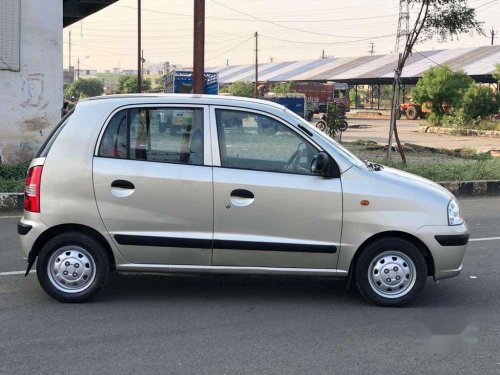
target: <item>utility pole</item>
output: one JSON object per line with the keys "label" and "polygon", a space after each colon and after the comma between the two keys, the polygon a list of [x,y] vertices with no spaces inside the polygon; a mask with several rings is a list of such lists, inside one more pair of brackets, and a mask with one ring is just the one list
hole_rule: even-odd
{"label": "utility pole", "polygon": [[324,49],[322,50],[321,59],[325,59],[325,50]]}
{"label": "utility pole", "polygon": [[193,71],[193,94],[204,94],[204,69],[205,47],[205,0],[194,0],[194,28]]}
{"label": "utility pole", "polygon": [[371,45],[369,53],[371,54],[369,55],[373,55],[374,53],[374,42],[370,42],[369,44]]}
{"label": "utility pole", "polygon": [[[71,30],[69,30],[69,59],[68,70],[71,75]],[[73,73],[73,82],[74,80],[74,71]]]}
{"label": "utility pole", "polygon": [[226,59],[226,66],[229,66],[229,59]]}
{"label": "utility pole", "polygon": [[257,98],[258,94],[258,32],[255,32],[255,79],[254,94],[254,98]]}
{"label": "utility pole", "polygon": [[141,0],[138,0],[138,41],[137,62],[137,72],[138,70],[137,77],[137,82],[138,92],[141,93],[142,91],[142,73],[141,69],[142,63],[141,50],[142,52],[141,43]]}
{"label": "utility pole", "polygon": [[144,61],[145,63],[144,55],[144,51],[142,48],[141,53],[141,86],[144,86]]}
{"label": "utility pole", "polygon": [[491,37],[491,45],[495,45],[494,44],[495,35],[499,32],[495,30],[494,30],[493,26],[490,31]]}

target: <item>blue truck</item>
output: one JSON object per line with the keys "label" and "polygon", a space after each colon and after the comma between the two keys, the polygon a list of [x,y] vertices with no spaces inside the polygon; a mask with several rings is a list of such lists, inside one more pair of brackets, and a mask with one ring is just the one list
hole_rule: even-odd
{"label": "blue truck", "polygon": [[284,106],[291,111],[304,118],[306,114],[306,99],[304,94],[297,93],[277,94],[271,93],[267,93],[263,98],[263,99],[275,102]]}
{"label": "blue truck", "polygon": [[[164,93],[192,93],[193,79],[193,75],[192,71],[173,71],[167,73],[164,77],[163,88]],[[217,95],[219,90],[218,87],[218,73],[210,72],[204,72],[204,94],[208,94]]]}

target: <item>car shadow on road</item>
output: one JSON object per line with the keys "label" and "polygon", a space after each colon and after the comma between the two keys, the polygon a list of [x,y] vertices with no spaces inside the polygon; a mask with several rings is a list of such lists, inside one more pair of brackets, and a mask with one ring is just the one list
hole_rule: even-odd
{"label": "car shadow on road", "polygon": [[232,300],[240,302],[244,300],[251,302],[267,301],[282,302],[298,301],[307,302],[320,301],[330,303],[350,305],[363,304],[364,302],[354,286],[348,291],[346,287],[346,281],[331,278],[275,276],[225,275],[188,275],[118,274],[112,274],[106,287],[95,300],[100,302],[129,300],[144,302],[152,300],[156,301],[160,300],[182,302],[191,302],[195,300],[221,300],[227,302]]}
{"label": "car shadow on road", "polygon": [[[237,302],[257,303],[262,302],[281,304],[312,303],[331,304],[338,307],[357,306],[371,306],[361,297],[354,283],[348,291],[345,280],[320,277],[274,276],[230,275],[221,275],[201,274],[197,275],[183,274],[169,274],[165,275],[151,274],[115,274],[111,275],[107,287],[93,300],[98,303],[117,302],[153,302],[178,303],[191,302],[218,301],[226,303]],[[430,278],[422,293],[408,306],[413,308],[438,307],[458,307],[467,299],[462,288],[458,285],[450,283],[445,285],[435,285]]]}

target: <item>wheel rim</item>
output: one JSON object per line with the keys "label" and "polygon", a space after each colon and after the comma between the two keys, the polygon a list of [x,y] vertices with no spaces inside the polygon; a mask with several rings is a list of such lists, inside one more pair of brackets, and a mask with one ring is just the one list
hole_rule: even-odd
{"label": "wheel rim", "polygon": [[406,255],[397,251],[387,251],[374,258],[368,270],[368,279],[373,290],[379,295],[386,298],[398,298],[403,296],[410,292],[414,285],[416,280],[416,268],[414,262]]}
{"label": "wheel rim", "polygon": [[96,270],[95,261],[88,251],[78,246],[65,246],[54,252],[50,258],[47,266],[47,270],[51,283],[59,290],[68,293],[77,293],[83,291],[89,287],[95,279]]}

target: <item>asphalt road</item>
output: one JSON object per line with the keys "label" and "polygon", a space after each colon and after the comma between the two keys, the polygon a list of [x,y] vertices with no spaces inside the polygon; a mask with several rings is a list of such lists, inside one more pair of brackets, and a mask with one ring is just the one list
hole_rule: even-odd
{"label": "asphalt road", "polygon": [[[113,275],[107,287],[90,304],[61,304],[49,298],[41,289],[34,274],[26,278],[20,275],[2,275],[2,272],[23,270],[25,265],[20,258],[14,218],[2,218],[0,222],[0,374],[104,373],[235,374],[322,374],[326,373],[373,374],[500,374],[500,268],[500,239],[470,242],[464,270],[460,276],[436,284],[429,279],[424,292],[412,306],[396,309],[375,307],[365,303],[356,290],[346,290],[344,282],[327,279],[276,277]],[[462,199],[462,208],[471,229],[471,238],[500,237],[500,198]]]}

